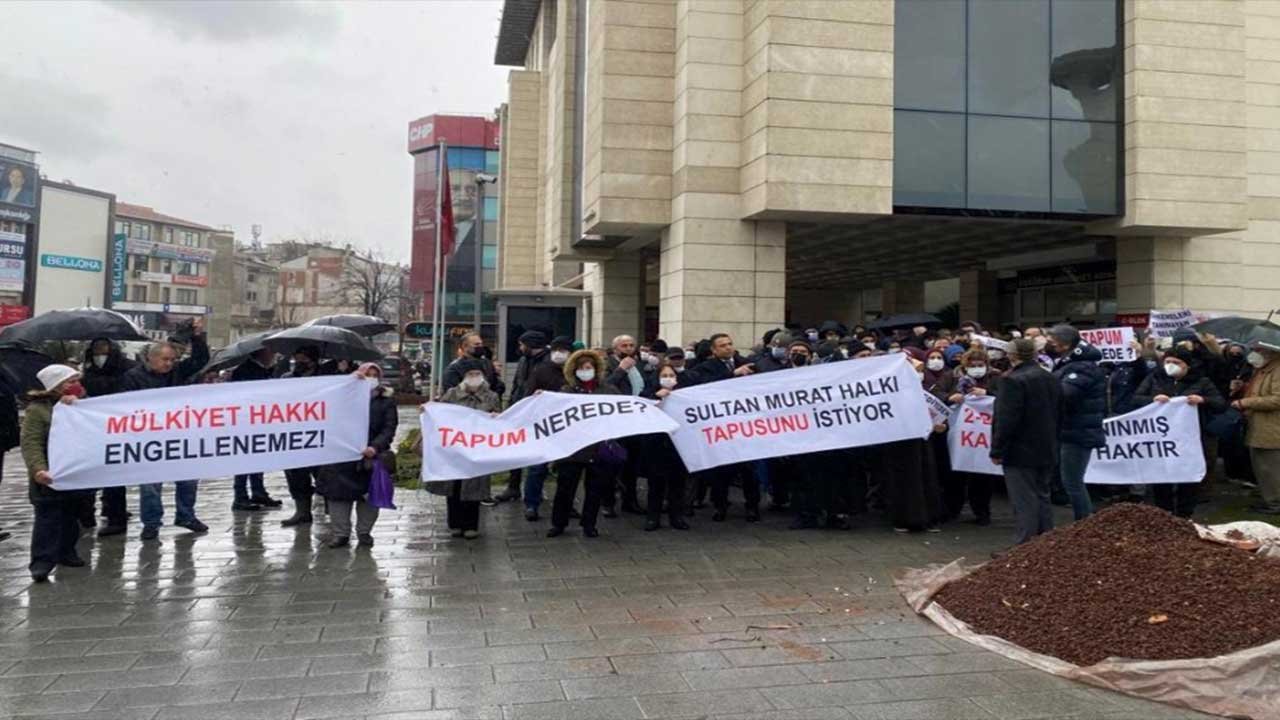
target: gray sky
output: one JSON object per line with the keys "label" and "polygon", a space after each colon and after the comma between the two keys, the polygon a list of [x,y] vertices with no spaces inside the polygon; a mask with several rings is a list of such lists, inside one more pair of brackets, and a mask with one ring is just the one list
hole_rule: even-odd
{"label": "gray sky", "polygon": [[142,2],[5,2],[5,25],[23,30],[6,34],[0,77],[0,141],[38,151],[45,176],[115,193],[118,199],[209,225],[234,227],[238,239],[248,242],[252,223],[264,225],[263,240],[302,234],[329,237],[383,250],[389,259],[408,260],[413,165],[405,149],[408,121],[434,112],[490,114],[505,97],[507,69],[492,64],[500,0],[444,0],[302,4],[251,2]]}

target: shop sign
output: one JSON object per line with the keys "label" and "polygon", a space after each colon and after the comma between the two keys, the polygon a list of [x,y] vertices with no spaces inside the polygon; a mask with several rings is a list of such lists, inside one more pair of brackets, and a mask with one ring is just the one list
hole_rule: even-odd
{"label": "shop sign", "polygon": [[186,285],[204,287],[208,285],[208,276],[180,275],[173,275],[172,280],[172,284],[182,285]]}
{"label": "shop sign", "polygon": [[20,305],[0,304],[0,325],[8,325],[16,323],[26,319],[30,316],[30,306]]}
{"label": "shop sign", "polygon": [[111,299],[114,302],[125,298],[125,281],[127,237],[123,234],[115,234],[112,241],[111,254]]}
{"label": "shop sign", "polygon": [[0,291],[21,292],[25,289],[25,261],[20,259],[0,259]]}
{"label": "shop sign", "polygon": [[127,241],[128,253],[184,261],[204,263],[210,263],[216,256],[216,250],[175,245],[140,239],[131,238]]}
{"label": "shop sign", "polygon": [[21,259],[25,257],[25,244],[0,240],[0,257],[6,258]]}
{"label": "shop sign", "polygon": [[45,267],[93,272],[101,272],[103,268],[103,262],[97,259],[53,254],[41,254],[41,265]]}
{"label": "shop sign", "polygon": [[166,273],[160,273],[145,271],[141,271],[137,273],[137,277],[145,282],[171,283],[173,275]]}

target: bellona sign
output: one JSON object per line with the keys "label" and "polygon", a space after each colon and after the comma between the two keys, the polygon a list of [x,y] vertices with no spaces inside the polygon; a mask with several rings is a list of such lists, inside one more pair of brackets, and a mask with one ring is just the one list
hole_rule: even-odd
{"label": "bellona sign", "polygon": [[41,265],[46,267],[95,272],[101,272],[104,268],[103,260],[52,254],[41,254]]}

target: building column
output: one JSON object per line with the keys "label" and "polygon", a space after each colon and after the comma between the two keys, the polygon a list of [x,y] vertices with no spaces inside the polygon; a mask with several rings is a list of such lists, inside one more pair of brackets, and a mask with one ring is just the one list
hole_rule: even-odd
{"label": "building column", "polygon": [[1249,273],[1249,268],[1242,264],[1243,240],[1237,235],[1216,235],[1193,238],[1175,237],[1119,238],[1116,244],[1116,280],[1118,313],[1140,313],[1155,309],[1185,308],[1201,312],[1238,313],[1242,303],[1242,285]]}
{"label": "building column", "polygon": [[989,330],[995,330],[999,323],[998,286],[996,274],[988,271],[974,270],[959,273],[959,305],[961,321],[976,321]]}
{"label": "building column", "polygon": [[642,335],[645,294],[643,259],[637,255],[624,255],[610,260],[585,264],[584,287],[592,293],[589,344],[594,347],[608,347],[616,336],[626,334],[640,339]]}
{"label": "building column", "polygon": [[924,283],[920,281],[899,280],[883,283],[881,290],[881,313],[886,317],[897,314],[908,313],[924,312]]}

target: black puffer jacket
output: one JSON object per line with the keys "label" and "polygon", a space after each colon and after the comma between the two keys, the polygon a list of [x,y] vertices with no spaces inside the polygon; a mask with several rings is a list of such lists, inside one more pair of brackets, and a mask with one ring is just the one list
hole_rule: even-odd
{"label": "black puffer jacket", "polygon": [[191,356],[176,364],[171,371],[163,375],[151,372],[145,362],[138,363],[122,376],[120,391],[129,391],[179,386],[189,384],[197,379],[195,374],[208,363],[209,357],[208,345],[203,334],[192,337]]}
{"label": "black puffer jacket", "polygon": [[1106,440],[1102,425],[1107,413],[1106,376],[1098,363],[1101,359],[1101,352],[1091,345],[1081,342],[1058,364],[1053,373],[1061,384],[1062,394],[1059,438],[1061,442],[1090,448],[1103,447]]}
{"label": "black puffer jacket", "polygon": [[116,343],[111,343],[107,359],[102,367],[98,367],[93,361],[92,344],[85,352],[81,382],[85,389],[87,397],[98,397],[117,393],[122,391],[122,381],[125,374],[137,364],[125,358]]}
{"label": "black puffer jacket", "polygon": [[1227,410],[1227,402],[1212,381],[1192,366],[1184,377],[1176,379],[1166,374],[1162,368],[1148,375],[1136,392],[1132,401],[1136,408],[1151,404],[1156,396],[1180,397],[1199,395],[1205,400],[1198,407],[1202,435],[1211,417]]}
{"label": "black puffer jacket", "polygon": [[230,380],[234,382],[271,379],[275,377],[275,367],[264,367],[252,359],[248,359],[235,368],[231,375]]}
{"label": "black puffer jacket", "polygon": [[[317,492],[330,500],[354,501],[367,494],[372,471],[372,460],[362,458],[352,462],[337,463],[321,466],[317,472]],[[395,400],[384,390],[371,398],[367,446],[374,448],[380,454],[386,452],[391,446],[398,424],[398,414]]]}

